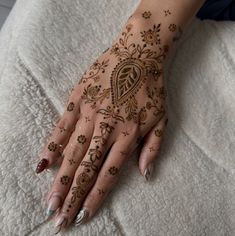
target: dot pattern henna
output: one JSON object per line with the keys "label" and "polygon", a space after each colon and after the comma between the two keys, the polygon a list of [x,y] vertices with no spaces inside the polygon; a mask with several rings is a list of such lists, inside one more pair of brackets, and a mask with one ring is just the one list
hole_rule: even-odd
{"label": "dot pattern henna", "polygon": [[103,73],[105,73],[105,68],[108,66],[109,60],[105,60],[100,63],[101,62],[97,61],[94,63],[93,64],[88,71],[84,74],[79,82],[80,83],[85,83],[89,80],[93,80],[94,82],[98,82],[100,79],[100,75],[98,74]]}
{"label": "dot pattern henna", "polygon": [[105,191],[102,189],[97,189],[99,195],[101,195],[105,194]]}
{"label": "dot pattern henna", "polygon": [[148,19],[150,18],[152,14],[151,13],[150,11],[145,11],[142,15],[143,18]]}
{"label": "dot pattern henna", "polygon": [[115,166],[111,166],[113,167],[110,167],[108,171],[109,171],[110,175],[116,175],[118,172],[118,168],[115,167]]}
{"label": "dot pattern henna", "polygon": [[101,91],[101,85],[97,86],[98,85],[92,86],[90,83],[84,90],[83,94],[81,98],[85,100],[85,103],[90,103],[92,108],[95,108],[98,101],[99,101],[101,105],[102,103],[105,98],[109,98],[110,94],[110,88],[106,89],[103,89],[103,91]]}
{"label": "dot pattern henna", "polygon": [[131,135],[126,131],[122,132],[123,135],[126,136]]}
{"label": "dot pattern henna", "polygon": [[87,140],[85,136],[86,135],[79,135],[77,138],[78,143],[82,144],[86,144],[85,143]]}
{"label": "dot pattern henna", "polygon": [[160,44],[161,40],[160,42],[160,33],[159,35],[161,24],[158,24],[157,27],[154,23],[153,29],[148,29],[150,30],[141,32],[141,35],[143,39],[141,40],[144,42],[148,45],[154,46],[152,45],[156,44]]}
{"label": "dot pattern henna", "polygon": [[64,185],[68,185],[70,182],[71,178],[68,176],[63,176],[60,178],[60,182]]}
{"label": "dot pattern henna", "polygon": [[54,152],[55,152],[58,146],[55,142],[50,142],[52,143],[49,143],[48,147],[49,151]]}
{"label": "dot pattern henna", "polygon": [[87,122],[91,121],[88,115],[87,117],[86,115],[85,120],[86,124]]}
{"label": "dot pattern henna", "polygon": [[171,15],[171,14],[170,10],[164,10],[165,16],[167,16]]}
{"label": "dot pattern henna", "polygon": [[63,127],[57,127],[59,128],[61,133],[66,131],[67,130]]}
{"label": "dot pattern henna", "polygon": [[114,129],[115,128],[109,125],[109,124],[104,122],[100,122],[101,135],[97,136],[95,136],[92,138],[96,140],[94,141],[98,144],[104,145],[106,143],[107,139],[107,135],[111,133]]}
{"label": "dot pattern henna", "polygon": [[170,24],[168,28],[171,32],[175,32],[177,28],[178,27],[174,24]]}
{"label": "dot pattern henna", "polygon": [[70,159],[68,160],[70,165],[72,165],[76,163],[74,160],[75,159]]}
{"label": "dot pattern henna", "polygon": [[70,102],[67,107],[67,111],[71,112],[72,110],[73,112],[74,108],[75,104],[72,102]]}

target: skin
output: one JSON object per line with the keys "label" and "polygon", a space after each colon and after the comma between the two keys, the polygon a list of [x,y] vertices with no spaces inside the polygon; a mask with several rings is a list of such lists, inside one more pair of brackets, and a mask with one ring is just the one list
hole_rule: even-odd
{"label": "skin", "polygon": [[[59,224],[59,230],[73,222],[81,207],[85,207],[89,213],[88,219],[92,218],[117,180],[121,169],[127,159],[140,143],[143,143],[139,160],[140,173],[144,175],[146,169],[157,157],[167,121],[167,113],[166,102],[167,94],[163,78],[163,72],[165,61],[173,43],[179,39],[184,28],[203,3],[203,1],[189,1],[183,0],[173,1],[143,0],[125,25],[122,31],[110,47],[92,64],[75,86],[70,96],[64,113],[58,123],[41,155],[48,161],[46,168],[50,168],[58,160],[59,144],[62,148],[64,158],[50,191],[48,195],[48,202],[54,193],[59,194],[61,200],[58,213],[55,220],[64,218],[64,222]],[[187,7],[188,12],[182,11]],[[147,176],[151,174],[148,169]]]}

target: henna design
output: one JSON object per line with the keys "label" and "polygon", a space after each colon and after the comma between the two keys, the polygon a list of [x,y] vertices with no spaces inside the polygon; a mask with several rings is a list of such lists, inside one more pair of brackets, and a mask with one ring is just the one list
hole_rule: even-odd
{"label": "henna design", "polygon": [[88,115],[87,117],[86,115],[85,120],[86,124],[87,122],[91,121]]}
{"label": "henna design", "polygon": [[181,27],[178,27],[178,31],[176,35],[176,36],[173,37],[173,42],[178,41],[181,37],[183,33],[183,31]]}
{"label": "henna design", "polygon": [[55,152],[57,148],[58,145],[54,142],[50,142],[52,143],[49,143],[48,147],[49,151]]}
{"label": "henna design", "polygon": [[96,112],[99,113],[103,115],[104,115],[103,119],[113,118],[115,121],[116,124],[118,120],[119,121],[124,122],[124,118],[123,117],[119,115],[120,110],[114,106],[113,107],[109,106],[108,105],[106,109],[100,109]]}
{"label": "henna design", "polygon": [[72,102],[70,102],[67,107],[67,111],[69,111],[69,112],[74,110],[74,108],[75,104]]}
{"label": "henna design", "polygon": [[146,88],[148,97],[152,100],[146,103],[146,108],[149,110],[153,108],[154,108],[153,116],[154,115],[158,117],[160,113],[161,114],[165,115],[165,110],[163,106],[158,99],[159,98],[164,100],[165,98],[166,100],[166,92],[164,88],[165,87],[160,87],[159,89],[154,87],[155,88],[151,89],[148,87]]}
{"label": "henna design", "polygon": [[110,126],[109,124],[104,122],[100,122],[101,135],[97,136],[95,136],[92,138],[96,140],[94,141],[99,144],[104,145],[106,143],[108,135],[109,134],[114,130],[114,127]]}
{"label": "henna design", "polygon": [[78,143],[84,144],[87,140],[85,136],[86,135],[79,135],[77,138]]}
{"label": "henna design", "polygon": [[60,178],[60,182],[64,185],[68,185],[71,179],[69,176],[63,176]]}
{"label": "henna design", "polygon": [[177,28],[175,24],[170,24],[168,28],[171,32],[174,32],[176,29]]}
{"label": "henna design", "polygon": [[68,159],[68,160],[71,166],[72,165],[76,163],[74,160],[75,159]]}
{"label": "henna design", "polygon": [[141,32],[141,35],[143,39],[141,40],[144,42],[149,45],[153,46],[155,44],[159,45],[161,41],[160,40],[160,33],[159,35],[161,24],[158,24],[157,27],[154,23],[153,29],[148,29],[150,30]]}
{"label": "henna design", "polygon": [[98,82],[100,79],[99,73],[105,73],[105,68],[108,66],[109,60],[105,60],[100,63],[99,61],[94,62],[92,66],[90,67],[89,71],[84,74],[79,82],[80,83],[85,83],[89,80],[93,80],[94,82]]}
{"label": "henna design", "polygon": [[123,135],[126,136],[131,135],[126,131],[122,132]]}
{"label": "henna design", "polygon": [[76,184],[77,186],[72,188],[72,192],[71,203],[74,203],[77,199],[81,198],[85,195],[86,191],[86,187],[88,183],[90,183],[92,179],[90,177],[87,173],[83,172],[80,174],[79,174],[76,180]]}
{"label": "henna design", "polygon": [[100,160],[102,156],[102,152],[99,150],[99,146],[97,146],[94,148],[89,149],[88,156],[89,154],[90,160],[91,161],[82,161],[81,166],[84,166],[92,169],[93,171],[98,172],[99,170],[98,166],[95,165],[96,160]]}
{"label": "henna design", "polygon": [[101,85],[97,86],[92,86],[92,84],[89,84],[84,90],[83,94],[81,98],[85,100],[85,103],[92,103],[91,107],[94,108],[96,107],[96,103],[99,101],[101,105],[103,101],[103,100],[109,98],[110,94],[110,88],[106,89],[103,89],[102,93],[101,91],[100,93],[101,87]]}
{"label": "henna design", "polygon": [[63,127],[57,127],[59,128],[61,133],[66,131],[67,130]]}
{"label": "henna design", "polygon": [[163,131],[159,129],[156,129],[155,132],[154,132],[157,137],[161,137],[163,135]]}
{"label": "henna design", "polygon": [[110,167],[109,171],[110,175],[116,175],[118,172],[118,168],[114,167],[116,166],[111,166],[113,167]]}
{"label": "henna design", "polygon": [[164,10],[165,16],[171,15],[171,14],[170,10]]}
{"label": "henna design", "polygon": [[142,15],[143,18],[148,19],[150,18],[152,14],[151,13],[150,11],[145,11]]}
{"label": "henna design", "polygon": [[151,152],[155,151],[154,147],[150,147],[149,150]]}
{"label": "henna design", "polygon": [[104,193],[106,192],[102,189],[97,189],[97,190],[99,194],[100,195],[106,194]]}

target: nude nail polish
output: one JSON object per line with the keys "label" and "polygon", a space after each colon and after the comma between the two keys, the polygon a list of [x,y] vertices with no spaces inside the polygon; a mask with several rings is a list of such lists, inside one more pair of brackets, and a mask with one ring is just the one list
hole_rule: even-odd
{"label": "nude nail polish", "polygon": [[148,164],[148,165],[145,170],[144,172],[144,176],[147,181],[149,181],[152,175],[153,171],[153,163],[152,163]]}
{"label": "nude nail polish", "polygon": [[56,221],[55,224],[54,234],[56,235],[57,234],[61,231],[62,228],[66,226],[68,219],[63,216],[59,216]]}
{"label": "nude nail polish", "polygon": [[81,224],[88,218],[89,214],[88,210],[84,208],[82,208],[77,216],[75,220],[75,225],[78,226]]}
{"label": "nude nail polish", "polygon": [[54,214],[57,209],[59,208],[62,201],[61,196],[57,193],[53,193],[48,202],[48,206],[46,212],[47,216],[49,217]]}
{"label": "nude nail polish", "polygon": [[41,160],[38,164],[36,168],[36,172],[37,174],[42,172],[47,166],[48,164],[48,160],[44,158],[44,159]]}

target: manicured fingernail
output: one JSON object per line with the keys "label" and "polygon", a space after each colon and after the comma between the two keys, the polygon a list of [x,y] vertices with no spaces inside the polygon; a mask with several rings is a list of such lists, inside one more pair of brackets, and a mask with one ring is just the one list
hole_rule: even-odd
{"label": "manicured fingernail", "polygon": [[152,163],[148,164],[148,165],[144,172],[144,176],[147,181],[149,181],[151,177],[153,170],[153,163]]}
{"label": "manicured fingernail", "polygon": [[47,166],[48,164],[48,160],[46,159],[42,159],[38,164],[36,168],[36,172],[37,174],[42,172]]}
{"label": "manicured fingernail", "polygon": [[54,214],[54,213],[59,207],[61,203],[61,196],[57,193],[53,193],[48,202],[48,206],[46,212],[47,216],[49,217]]}
{"label": "manicured fingernail", "polygon": [[84,208],[82,208],[77,216],[75,220],[75,225],[78,226],[81,224],[88,218],[89,214],[88,210]]}
{"label": "manicured fingernail", "polygon": [[66,226],[67,222],[67,218],[66,218],[63,216],[59,216],[56,221],[55,224],[55,229],[54,233],[55,235],[59,233],[64,226]]}

